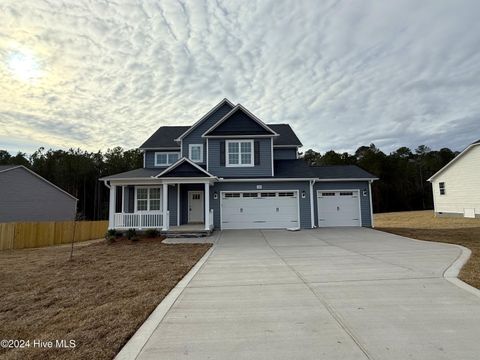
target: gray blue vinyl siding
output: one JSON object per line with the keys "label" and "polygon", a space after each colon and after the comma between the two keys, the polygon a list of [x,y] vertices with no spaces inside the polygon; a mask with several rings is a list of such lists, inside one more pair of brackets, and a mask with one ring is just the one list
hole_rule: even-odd
{"label": "gray blue vinyl siding", "polygon": [[209,173],[219,177],[272,177],[271,138],[255,138],[254,141],[259,141],[260,164],[250,167],[228,167],[220,164],[220,153],[221,141],[226,141],[223,139],[215,139],[209,138],[208,151],[209,162],[208,169]]}
{"label": "gray blue vinyl siding", "polygon": [[[349,182],[318,182],[314,184],[314,213],[315,225],[318,226],[317,190],[360,190],[360,204],[362,224],[363,227],[371,227],[372,223],[371,219],[370,202],[370,197],[368,181],[351,181]],[[364,191],[366,191],[366,196],[363,195]]]}
{"label": "gray blue vinyl siding", "polygon": [[0,173],[0,223],[5,222],[19,222],[24,221],[28,222],[39,221],[66,221],[75,219],[76,209],[76,199],[70,196],[33,174],[23,168],[18,168],[6,171]]}
{"label": "gray blue vinyl siding", "polygon": [[[220,191],[250,191],[273,190],[299,190],[300,218],[300,228],[311,228],[310,206],[309,183],[308,181],[292,181],[290,182],[227,182],[217,182],[210,190],[210,208],[214,210],[214,227],[220,230],[220,202],[221,200]],[[257,184],[262,186],[261,190],[257,189]],[[302,192],[305,192],[305,198],[302,198]],[[214,199],[214,194],[217,193],[217,199]]]}
{"label": "gray blue vinyl siding", "polygon": [[183,139],[182,144],[182,157],[189,157],[189,144],[203,144],[204,155],[203,158],[203,162],[197,164],[205,164],[206,158],[206,142],[202,135],[229,112],[230,112],[233,107],[226,103],[221,106],[213,113],[195,128]]}
{"label": "gray blue vinyl siding", "polygon": [[161,170],[166,168],[165,166],[159,167],[160,166],[155,166],[155,153],[158,152],[165,152],[167,153],[176,152],[180,153],[180,148],[177,150],[173,149],[167,151],[167,150],[145,151],[145,168],[157,168]]}
{"label": "gray blue vinyl siding", "polygon": [[274,148],[274,160],[290,160],[297,159],[297,150],[296,146],[291,148]]}
{"label": "gray blue vinyl siding", "polygon": [[177,224],[177,189],[178,185],[169,185],[168,188],[168,207],[170,218],[169,222],[169,226],[176,226]]}

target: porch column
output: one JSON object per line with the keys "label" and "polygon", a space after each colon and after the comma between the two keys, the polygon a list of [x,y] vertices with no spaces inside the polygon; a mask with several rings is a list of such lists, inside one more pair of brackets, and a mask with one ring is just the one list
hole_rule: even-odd
{"label": "porch column", "polygon": [[207,181],[204,185],[205,189],[204,190],[204,203],[205,207],[204,212],[205,224],[205,230],[209,230],[211,228],[209,227],[210,221],[210,217],[209,200],[210,196],[209,195],[209,189],[210,185]]}
{"label": "porch column", "polygon": [[162,230],[168,230],[169,228],[168,206],[168,185],[167,183],[163,183],[163,190],[162,197],[163,207],[162,205],[163,211],[163,225]]}
{"label": "porch column", "polygon": [[108,228],[110,229],[114,229],[115,227],[114,221],[115,217],[116,199],[116,186],[114,185],[110,185],[109,194],[109,223]]}

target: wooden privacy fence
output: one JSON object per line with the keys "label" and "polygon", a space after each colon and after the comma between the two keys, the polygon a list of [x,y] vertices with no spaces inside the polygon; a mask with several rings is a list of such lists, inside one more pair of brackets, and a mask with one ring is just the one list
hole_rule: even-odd
{"label": "wooden privacy fence", "polygon": [[30,222],[8,223],[0,223],[0,250],[17,249],[40,247],[50,246],[71,243],[75,232],[75,242],[84,241],[94,239],[103,238],[108,226],[108,221],[64,221],[62,222]]}

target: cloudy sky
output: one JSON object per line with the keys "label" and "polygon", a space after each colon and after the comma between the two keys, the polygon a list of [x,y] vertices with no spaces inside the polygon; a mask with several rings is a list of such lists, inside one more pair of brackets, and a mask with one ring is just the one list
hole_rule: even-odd
{"label": "cloudy sky", "polygon": [[418,1],[296,1],[292,0],[226,1],[159,1],[3,0],[0,4],[0,147],[15,152],[19,150],[31,152],[40,146],[56,148],[78,147],[95,150],[116,146],[137,147],[160,125],[192,124],[225,96],[235,103],[241,103],[267,123],[289,123],[297,132],[307,149],[353,151],[360,145],[374,143],[388,153],[402,145],[413,147],[424,143],[435,149],[447,146],[457,151],[480,136],[480,1],[444,0]]}

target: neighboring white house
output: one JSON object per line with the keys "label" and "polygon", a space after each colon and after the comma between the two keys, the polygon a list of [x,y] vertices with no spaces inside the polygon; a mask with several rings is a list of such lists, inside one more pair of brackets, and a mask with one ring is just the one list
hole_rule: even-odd
{"label": "neighboring white house", "polygon": [[480,139],[470,145],[456,157],[441,169],[428,180],[432,183],[434,203],[434,210],[436,215],[474,217],[480,218]]}

